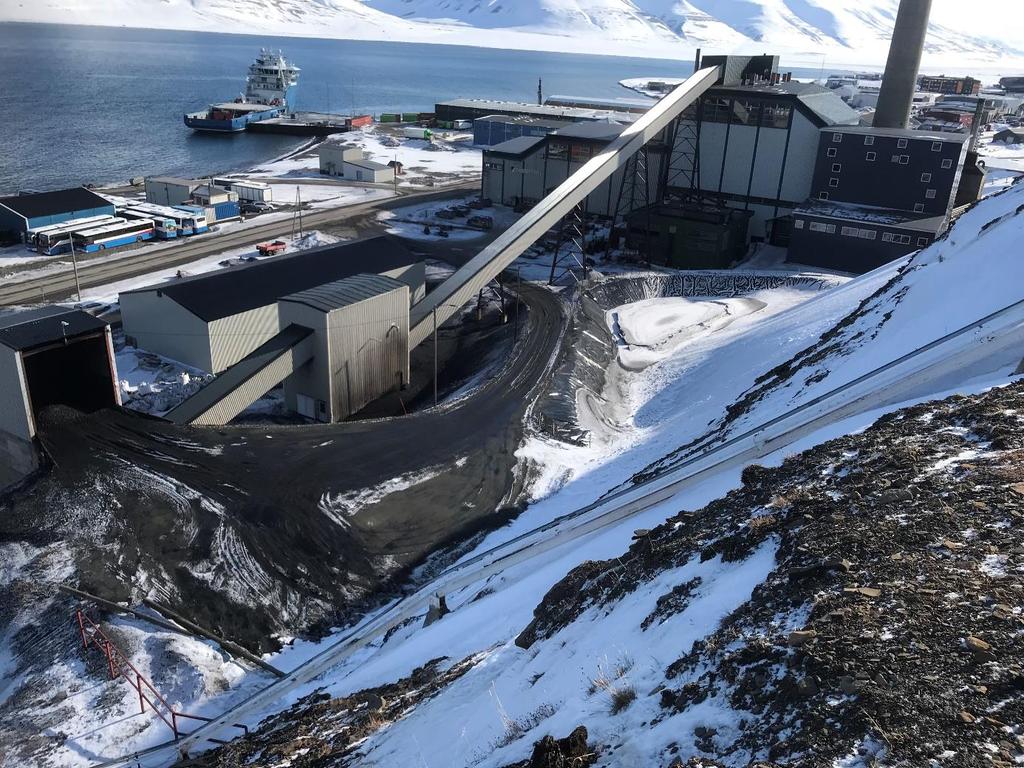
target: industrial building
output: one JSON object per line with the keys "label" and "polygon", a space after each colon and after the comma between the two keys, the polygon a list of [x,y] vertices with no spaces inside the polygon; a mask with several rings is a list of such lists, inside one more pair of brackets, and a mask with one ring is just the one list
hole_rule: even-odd
{"label": "industrial building", "polygon": [[293,325],[312,328],[311,359],[284,380],[285,403],[290,410],[308,418],[329,422],[341,421],[387,392],[405,387],[409,380],[409,286],[395,279],[375,274],[360,274],[339,281],[284,297],[280,302],[280,321],[283,328]]}
{"label": "industrial building", "polygon": [[280,330],[198,392],[167,413],[165,418],[183,425],[225,425],[272,388],[282,383],[287,406],[293,412],[315,421],[332,422],[343,420],[387,392],[405,387],[409,377],[409,286],[391,278],[375,274],[359,274],[283,297],[279,302]]}
{"label": "industrial building", "polygon": [[172,206],[184,204],[191,200],[193,192],[207,182],[200,180],[188,179],[166,176],[146,177],[144,183],[146,200],[151,203]]}
{"label": "industrial building", "polygon": [[0,233],[6,232],[15,235],[22,235],[29,230],[60,223],[74,219],[99,216],[115,216],[114,206],[104,198],[92,191],[83,187],[74,188],[0,198]]}
{"label": "industrial building", "polygon": [[626,247],[644,255],[651,264],[685,269],[726,269],[746,255],[748,241],[747,236],[752,211],[715,204],[711,201],[676,201],[656,203],[627,214]]}
{"label": "industrial building", "polygon": [[1010,127],[999,131],[994,134],[992,141],[1007,144],[1024,144],[1024,127],[1015,128]]}
{"label": "industrial building", "polygon": [[320,173],[356,181],[371,183],[393,183],[395,179],[394,167],[368,160],[362,149],[351,145],[330,143],[322,145],[318,151]]}
{"label": "industrial building", "polygon": [[[518,209],[533,205],[564,181],[621,134],[626,126],[620,124],[592,122],[571,124],[540,137],[523,137],[512,139],[484,150],[481,189],[482,196]],[[624,171],[620,171],[611,178],[602,182],[587,198],[583,206],[585,213],[612,217],[616,214]],[[667,149],[662,143],[650,148],[649,200],[654,198],[660,165]]]}
{"label": "industrial building", "polygon": [[280,330],[278,300],[285,296],[363,273],[386,275],[407,284],[412,302],[421,299],[425,291],[425,272],[423,263],[396,240],[383,236],[354,242],[335,244],[198,276],[178,279],[122,293],[120,303],[125,334],[136,346],[207,372],[219,373],[234,365],[275,336]]}
{"label": "industrial building", "polygon": [[48,306],[0,316],[0,469],[7,466],[19,476],[33,470],[37,462],[33,441],[36,435],[38,414],[48,406],[61,403],[86,412],[121,404],[110,329],[106,323],[83,311],[56,306]]}
{"label": "industrial building", "polygon": [[507,115],[491,115],[475,119],[472,124],[474,145],[482,147],[492,147],[510,140],[523,137],[542,137],[552,132],[570,125],[569,121],[525,116]]}
{"label": "industrial building", "polygon": [[967,150],[964,135],[938,132],[933,134],[908,129],[847,127],[822,130],[810,199],[795,212],[789,255],[789,261],[855,272],[864,272],[927,245],[946,230],[956,197]]}
{"label": "industrial building", "polygon": [[651,98],[607,98],[554,95],[543,100],[545,106],[600,110],[604,111],[629,113],[639,115],[648,111],[656,101]]}
{"label": "industrial building", "polygon": [[[672,177],[667,180],[667,193],[677,190],[687,196],[713,200],[721,205],[749,212],[748,237],[756,241],[777,239],[776,227],[788,230],[790,214],[809,196],[820,129],[833,126],[858,126],[860,115],[830,90],[812,84],[770,79],[766,82],[724,83],[709,90],[685,115],[692,121],[690,131],[681,131],[675,142]],[[695,160],[692,145],[697,147]]]}
{"label": "industrial building", "polygon": [[921,91],[942,94],[977,94],[981,87],[981,81],[970,77],[949,77],[944,75],[936,76],[921,75],[919,79],[918,87]]}

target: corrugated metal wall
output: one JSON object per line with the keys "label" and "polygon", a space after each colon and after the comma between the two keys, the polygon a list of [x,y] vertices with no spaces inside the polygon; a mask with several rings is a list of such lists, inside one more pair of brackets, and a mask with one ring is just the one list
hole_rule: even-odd
{"label": "corrugated metal wall", "polygon": [[296,360],[305,358],[308,354],[307,347],[313,337],[309,337],[295,347],[282,353],[278,358],[255,375],[210,409],[191,422],[195,425],[221,425],[226,424],[271,389],[282,382],[294,369]]}
{"label": "corrugated metal wall", "polygon": [[209,324],[211,366],[210,372],[219,373],[237,362],[278,333],[280,329],[277,302],[271,304],[214,321]]}
{"label": "corrugated metal wall", "polygon": [[[327,314],[301,303],[283,300],[279,303],[280,321],[282,328],[292,324],[297,324],[313,329],[314,333],[309,342],[312,346],[313,359],[296,370],[284,383],[285,404],[292,412],[297,410],[296,394],[301,394],[329,405],[330,401],[330,364],[326,328]],[[323,420],[330,421],[329,411],[323,415]]]}
{"label": "corrugated metal wall", "polygon": [[165,295],[158,296],[156,290],[137,293],[122,293],[119,298],[124,331],[126,336],[134,340],[138,347],[207,372],[214,372],[210,346],[209,329],[206,323]]}
{"label": "corrugated metal wall", "polygon": [[19,353],[5,346],[0,346],[0,429],[17,438],[24,440],[30,440],[34,433],[28,397]]}
{"label": "corrugated metal wall", "polygon": [[331,312],[328,317],[329,354],[332,398],[331,407],[333,420],[338,421],[356,412],[370,402],[409,381],[409,290],[404,286],[356,304]]}

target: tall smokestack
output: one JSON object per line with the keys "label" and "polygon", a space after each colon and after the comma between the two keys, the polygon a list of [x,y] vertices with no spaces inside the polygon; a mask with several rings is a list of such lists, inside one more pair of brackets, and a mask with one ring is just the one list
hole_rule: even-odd
{"label": "tall smokestack", "polygon": [[873,123],[875,127],[900,128],[907,127],[930,14],[931,0],[901,0],[890,45],[888,56]]}

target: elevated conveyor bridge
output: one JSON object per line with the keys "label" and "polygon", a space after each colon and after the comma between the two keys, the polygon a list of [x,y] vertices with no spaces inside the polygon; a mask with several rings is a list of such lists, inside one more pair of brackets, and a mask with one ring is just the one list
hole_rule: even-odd
{"label": "elevated conveyor bridge", "polygon": [[444,322],[580,203],[601,184],[621,168],[649,142],[660,134],[705,92],[719,81],[721,68],[713,66],[700,69],[661,100],[610,144],[550,193],[511,227],[411,309],[410,348],[414,348],[430,336],[435,326]]}

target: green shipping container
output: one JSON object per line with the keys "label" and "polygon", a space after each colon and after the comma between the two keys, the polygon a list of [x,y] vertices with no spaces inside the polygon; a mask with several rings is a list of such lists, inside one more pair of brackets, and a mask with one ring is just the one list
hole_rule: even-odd
{"label": "green shipping container", "polygon": [[401,115],[393,113],[382,113],[379,120],[383,123],[392,123],[401,122]]}
{"label": "green shipping container", "polygon": [[402,113],[402,122],[414,122],[418,121],[419,117],[419,113]]}

